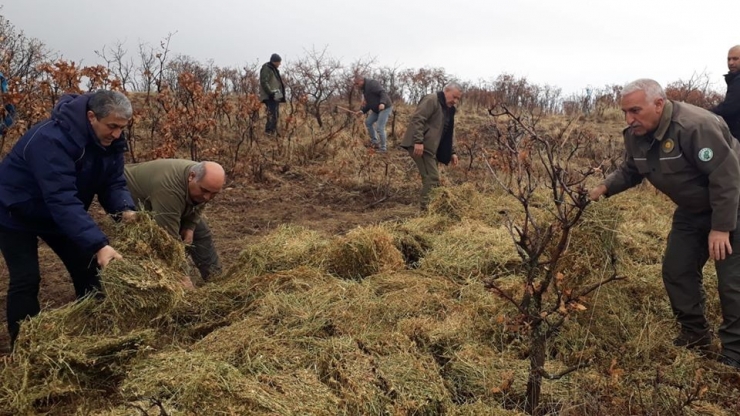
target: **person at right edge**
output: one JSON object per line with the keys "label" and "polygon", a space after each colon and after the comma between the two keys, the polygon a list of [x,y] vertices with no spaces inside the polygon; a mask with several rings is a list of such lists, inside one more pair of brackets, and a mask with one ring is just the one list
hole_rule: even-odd
{"label": "person at right edge", "polygon": [[285,92],[285,88],[278,68],[281,64],[282,58],[277,54],[272,54],[269,62],[264,63],[260,71],[260,98],[261,102],[265,103],[267,110],[267,118],[265,130],[265,134],[278,135],[277,129],[279,116],[279,103],[286,103]]}
{"label": "person at right edge", "polygon": [[407,130],[401,143],[401,147],[407,150],[416,164],[422,179],[422,187],[420,197],[420,207],[422,211],[427,211],[431,189],[439,186],[439,178],[438,163],[457,165],[458,159],[453,147],[455,106],[462,96],[462,89],[457,83],[450,83],[444,87],[442,91],[424,96],[419,103],[410,120]]}
{"label": "person at right edge", "polygon": [[729,50],[727,59],[728,69],[728,73],[724,76],[727,85],[727,89],[725,97],[722,103],[711,109],[712,112],[722,117],[728,125],[731,133],[736,139],[740,140],[740,45],[736,45]]}
{"label": "person at right edge", "polygon": [[723,321],[719,329],[722,351],[718,358],[719,362],[740,370],[740,234],[737,229],[740,194],[740,143],[732,137],[726,123],[711,112],[689,104],[668,100],[662,87],[655,80],[639,79],[626,85],[622,92],[621,106],[628,126],[623,132],[626,154],[619,168],[589,192],[590,200],[597,201],[602,196],[613,196],[642,182],[644,178],[671,199],[676,205],[662,265],[662,278],[675,316],[680,326],[680,333],[674,341],[674,345],[708,352],[711,347],[712,332],[705,316],[705,298],[702,269],[709,258],[715,261]]}

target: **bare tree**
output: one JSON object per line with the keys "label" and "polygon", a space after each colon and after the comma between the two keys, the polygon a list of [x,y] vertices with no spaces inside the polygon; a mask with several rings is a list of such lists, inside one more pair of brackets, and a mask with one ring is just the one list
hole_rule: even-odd
{"label": "bare tree", "polygon": [[320,51],[313,49],[285,70],[291,93],[306,97],[309,112],[316,120],[319,126],[323,127],[322,106],[339,93],[341,84],[342,65],[339,61],[329,55],[326,47]]}
{"label": "bare tree", "polygon": [[[522,261],[524,293],[517,299],[499,287],[494,276],[486,283],[488,287],[515,306],[528,341],[530,366],[525,409],[530,414],[539,415],[545,413],[540,402],[542,379],[558,379],[589,364],[581,362],[556,374],[550,374],[545,369],[547,340],[554,336],[572,311],[581,308],[580,300],[606,283],[621,279],[616,272],[616,257],[612,249],[610,255],[611,275],[588,286],[577,285],[582,279],[576,276],[568,277],[561,272],[572,233],[578,227],[589,201],[584,185],[587,178],[596,172],[591,168],[580,170],[576,168],[584,143],[592,138],[585,135],[572,136],[568,125],[555,135],[539,133],[532,125],[529,118],[516,115],[504,105],[501,112],[488,111],[496,117],[503,116],[509,120],[502,126],[495,124],[490,132],[494,135],[495,157],[487,159],[488,166],[497,183],[520,203],[524,216],[516,217],[507,213],[506,219],[508,228]],[[550,194],[549,217],[535,216],[535,192],[543,188]]]}
{"label": "bare tree", "polygon": [[109,47],[104,45],[101,49],[93,52],[104,61],[108,70],[113,76],[117,77],[121,84],[123,91],[136,90],[135,69],[135,64],[132,57],[127,56],[127,51],[124,47],[124,43],[119,40],[113,46]]}

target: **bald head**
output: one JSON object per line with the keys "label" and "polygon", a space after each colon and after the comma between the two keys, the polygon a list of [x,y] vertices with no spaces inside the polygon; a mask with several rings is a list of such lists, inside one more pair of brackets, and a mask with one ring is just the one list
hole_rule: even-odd
{"label": "bald head", "polygon": [[222,166],[215,162],[206,161],[195,164],[191,169],[188,178],[188,191],[189,197],[193,203],[198,204],[207,202],[214,198],[222,189],[225,183],[225,172]]}
{"label": "bald head", "polygon": [[729,50],[727,60],[728,65],[728,69],[730,73],[736,73],[740,72],[740,45],[735,45]]}

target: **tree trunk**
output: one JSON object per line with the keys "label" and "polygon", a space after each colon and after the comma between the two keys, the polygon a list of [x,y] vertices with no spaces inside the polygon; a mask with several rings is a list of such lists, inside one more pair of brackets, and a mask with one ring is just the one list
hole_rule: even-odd
{"label": "tree trunk", "polygon": [[[530,371],[527,385],[525,410],[528,414],[538,416],[543,413],[540,407],[540,400],[542,380],[542,375],[541,371],[544,367],[546,356],[546,346],[547,330],[541,322],[533,324],[532,332],[530,336]],[[540,302],[536,301],[532,303],[538,306],[534,309],[539,309]],[[539,311],[532,315],[539,316]]]}

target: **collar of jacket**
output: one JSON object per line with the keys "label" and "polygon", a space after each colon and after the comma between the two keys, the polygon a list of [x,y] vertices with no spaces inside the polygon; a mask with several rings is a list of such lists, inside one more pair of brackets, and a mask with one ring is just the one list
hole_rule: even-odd
{"label": "collar of jacket", "polygon": [[652,134],[654,138],[658,141],[662,141],[666,133],[671,122],[673,111],[673,103],[669,100],[665,100],[664,108],[663,109],[658,127]]}
{"label": "collar of jacket", "polygon": [[446,103],[446,99],[443,91],[439,91],[437,94],[438,100],[442,106],[443,109],[447,111],[448,107]]}
{"label": "collar of jacket", "polygon": [[725,80],[728,85],[739,75],[740,75],[740,71],[737,72],[733,73],[731,73],[731,72],[724,75]]}
{"label": "collar of jacket", "polygon": [[454,115],[456,111],[456,107],[452,106],[452,107],[448,106],[446,102],[446,98],[443,91],[439,91],[437,94],[438,100],[442,107],[443,111],[447,113],[448,112],[452,115]]}

